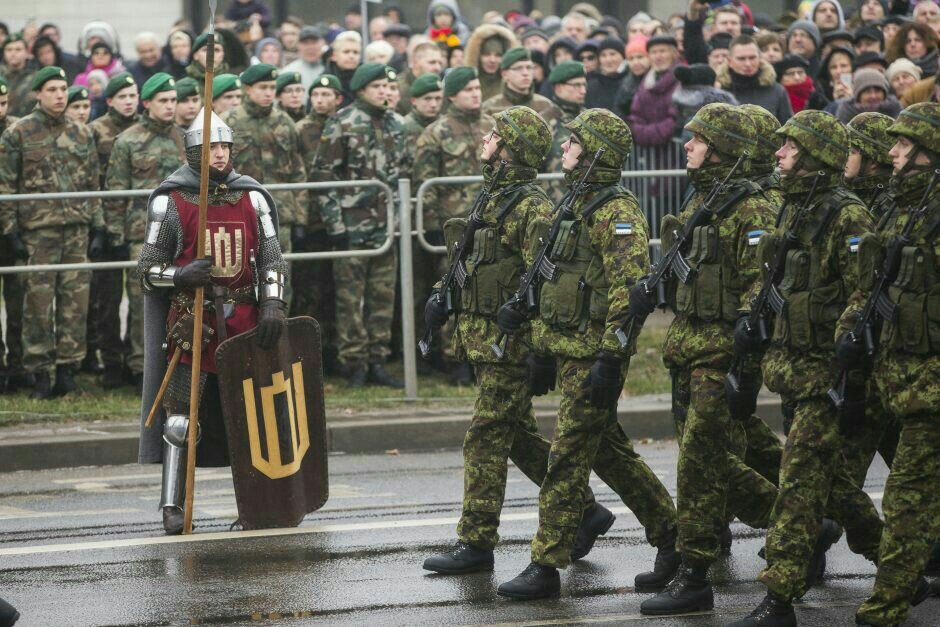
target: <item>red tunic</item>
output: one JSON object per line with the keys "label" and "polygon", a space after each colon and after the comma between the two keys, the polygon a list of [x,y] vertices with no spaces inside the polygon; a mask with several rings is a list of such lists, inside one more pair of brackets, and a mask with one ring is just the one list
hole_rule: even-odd
{"label": "red tunic", "polygon": [[[256,211],[250,200],[249,194],[245,192],[235,204],[210,205],[207,209],[206,254],[213,256],[212,283],[234,289],[252,285],[251,254],[259,248],[258,222]],[[186,200],[175,190],[171,194],[179,213],[184,239],[182,250],[173,265],[185,266],[196,258],[196,235],[198,224],[198,205]],[[233,313],[226,319],[226,330],[228,339],[253,328],[257,325],[258,310],[255,304],[235,304]],[[201,371],[216,373],[215,352],[218,346],[218,332],[203,350]],[[204,323],[215,331],[217,326],[215,311],[204,310]],[[192,363],[191,353],[184,352],[181,363]],[[211,297],[207,288],[206,298]],[[176,313],[171,310],[171,318]]]}

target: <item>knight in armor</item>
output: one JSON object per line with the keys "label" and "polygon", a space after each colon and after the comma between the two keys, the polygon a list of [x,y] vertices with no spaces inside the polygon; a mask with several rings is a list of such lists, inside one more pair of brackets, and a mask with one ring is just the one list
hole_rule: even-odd
{"label": "knight in armor", "polygon": [[215,352],[221,341],[257,327],[259,347],[267,350],[276,344],[286,322],[285,286],[287,269],[278,240],[278,216],[273,198],[255,179],[234,172],[231,159],[234,132],[213,113],[211,119],[208,199],[205,256],[196,252],[203,117],[202,111],[185,134],[186,164],[167,178],[150,196],[146,237],[137,263],[145,295],[145,356],[142,419],[148,414],[167,367],[167,361],[178,348],[184,352],[169,381],[161,409],[151,428],[141,427],[139,463],[163,463],[161,506],[165,532],[170,535],[182,532],[192,355],[194,288],[205,287],[203,347],[201,363],[197,466],[229,466],[228,452],[216,371]]}

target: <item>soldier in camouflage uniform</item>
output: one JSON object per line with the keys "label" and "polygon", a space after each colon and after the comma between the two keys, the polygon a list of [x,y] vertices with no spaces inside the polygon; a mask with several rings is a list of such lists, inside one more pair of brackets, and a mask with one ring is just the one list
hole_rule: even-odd
{"label": "soldier in camouflage uniform", "polygon": [[[104,370],[102,386],[107,389],[119,387],[127,382],[124,358],[126,347],[120,335],[120,307],[123,296],[124,273],[120,270],[93,270],[89,296],[89,308],[87,322],[87,353],[81,369],[90,372],[99,372],[97,353],[100,349]],[[123,72],[114,76],[109,82],[105,91],[108,112],[91,123],[89,127],[95,139],[98,156],[101,189],[128,189],[122,188],[106,187],[106,175],[111,152],[117,136],[136,123],[138,119],[139,87],[129,72]],[[109,245],[102,258],[93,261],[118,261],[127,259],[127,250],[122,247],[112,251]]]}
{"label": "soldier in camouflage uniform", "polygon": [[[275,183],[299,183],[307,181],[301,156],[297,130],[290,116],[274,107],[278,71],[273,65],[256,63],[239,76],[245,93],[241,105],[221,115],[222,121],[231,127],[239,140],[233,150],[233,162],[236,170],[253,178],[263,185]],[[307,191],[272,192],[279,210],[279,239],[283,253],[290,252],[293,244],[302,242],[306,235],[307,213]],[[288,282],[286,296],[289,306],[291,290]]]}
{"label": "soldier in camouflage uniform", "polygon": [[236,74],[216,74],[213,78],[212,86],[213,96],[213,111],[220,116],[237,107],[242,103],[243,96],[241,80]]}
{"label": "soldier in camouflage uniform", "polygon": [[[386,90],[388,78],[384,64],[366,63],[357,68],[349,84],[357,99],[326,122],[312,173],[319,180],[339,181],[352,180],[378,180],[389,186],[395,199],[398,179],[402,171],[409,172],[400,117],[387,109]],[[397,267],[395,247],[381,256],[338,259],[334,261],[334,277],[337,287],[336,311],[339,354],[348,373],[350,385],[360,387],[368,381],[392,387],[404,387],[384,370],[384,363],[389,354]],[[386,195],[375,188],[354,188],[319,193],[316,199],[334,249],[378,248],[386,238]]]}
{"label": "soldier in camouflage uniform", "polygon": [[525,48],[517,47],[509,50],[504,54],[500,62],[500,70],[503,83],[501,94],[484,101],[482,107],[483,113],[491,116],[512,106],[527,106],[536,111],[549,126],[550,130],[554,134],[561,118],[561,112],[549,99],[535,93],[534,68],[530,51]]}
{"label": "soldier in camouflage uniform", "polygon": [[91,104],[88,89],[83,86],[71,86],[68,91],[68,104],[65,115],[70,119],[81,125],[87,124],[90,118]]}
{"label": "soldier in camouflage uniform", "polygon": [[0,75],[8,82],[9,114],[20,117],[28,115],[34,108],[36,101],[31,85],[34,75],[34,70],[30,65],[27,44],[20,33],[15,33],[6,39],[2,47],[2,65],[0,65]]}
{"label": "soldier in camouflage uniform", "polygon": [[[495,175],[497,159],[506,159],[507,166],[494,194],[479,216],[487,224],[475,232],[470,255],[465,259],[470,281],[453,293],[458,317],[456,339],[459,349],[473,364],[480,384],[473,417],[463,445],[465,482],[463,510],[457,529],[459,540],[451,551],[426,559],[424,569],[446,574],[458,574],[493,569],[493,550],[499,539],[497,532],[507,479],[507,457],[538,486],[543,482],[549,457],[549,442],[538,433],[532,406],[532,396],[544,394],[555,387],[555,358],[530,354],[528,331],[518,333],[503,361],[496,358],[490,347],[499,332],[495,324],[497,309],[509,286],[518,284],[526,231],[533,220],[550,218],[552,206],[544,191],[534,183],[537,170],[551,139],[546,125],[530,108],[515,107],[496,116],[495,130],[483,140],[484,177],[488,183]],[[589,487],[577,511],[582,544],[575,549],[575,560],[588,554],[597,536],[605,532],[615,517],[595,500]],[[432,328],[440,328],[450,317],[444,300],[439,298],[440,284],[436,285],[425,307],[425,323]],[[467,226],[467,218],[453,218],[445,224],[448,246],[451,250]],[[595,518],[608,524],[599,530]]]}
{"label": "soldier in camouflage uniform", "polygon": [[[940,479],[940,430],[937,421],[940,393],[940,272],[937,261],[940,250],[940,151],[940,103],[917,103],[904,110],[888,131],[895,141],[889,153],[893,161],[892,186],[897,208],[887,219],[878,233],[865,236],[860,245],[860,285],[839,323],[843,332],[854,327],[855,319],[873,286],[871,271],[888,253],[889,246],[910,220],[917,219],[908,244],[902,251],[898,276],[886,294],[897,307],[895,319],[884,322],[879,351],[872,364],[862,343],[851,342],[844,333],[837,343],[841,361],[853,360],[873,366],[872,383],[886,402],[887,411],[901,423],[900,438],[884,491],[885,527],[878,554],[879,564],[872,595],[859,608],[855,621],[861,625],[884,626],[903,624],[911,606],[923,600],[927,590],[920,576],[929,558],[932,540],[937,537],[940,505],[934,489]],[[932,192],[924,198],[932,182]]]}
{"label": "soldier in camouflage uniform", "polygon": [[[670,305],[677,314],[668,331],[663,350],[665,363],[673,378],[673,412],[680,415],[681,436],[677,475],[678,547],[682,557],[682,569],[661,594],[641,603],[641,613],[665,615],[712,609],[714,597],[707,570],[719,555],[719,534],[732,514],[753,528],[766,527],[776,493],[774,484],[747,466],[735,452],[730,406],[725,394],[725,379],[732,360],[731,337],[735,322],[755,293],[753,286],[758,277],[757,236],[772,225],[777,208],[770,203],[759,186],[749,181],[749,157],[756,149],[756,129],[748,114],[730,105],[714,103],[701,108],[685,127],[694,136],[684,145],[688,158],[688,176],[695,190],[678,217],[666,216],[661,227],[663,251],[670,249],[680,229],[713,190],[717,192],[703,223],[693,229],[691,246],[682,253],[693,270],[687,283],[672,279]],[[631,290],[631,303],[642,319],[656,307],[643,281]],[[723,188],[716,187],[737,167],[733,176]]]}
{"label": "soldier in camouflage uniform", "polygon": [[305,91],[300,73],[292,71],[280,71],[276,81],[276,95],[278,99],[277,108],[287,114],[297,124],[307,116],[304,104]]}
{"label": "soldier in camouflage uniform", "polygon": [[[64,69],[49,65],[35,73],[31,85],[40,105],[0,137],[0,194],[45,193],[52,191],[96,191],[100,185],[93,135],[88,129],[64,117],[67,104],[67,83]],[[37,376],[32,398],[46,398],[75,390],[73,371],[85,355],[85,318],[87,310],[89,273],[85,270],[55,273],[31,273],[26,275],[24,313],[24,368]],[[86,254],[100,255],[105,246],[101,206],[98,200],[0,203],[0,230],[16,256],[31,265],[87,262]],[[50,372],[55,365],[56,381],[52,388]],[[95,231],[89,242],[89,226]]]}
{"label": "soldier in camouflage uniform", "polygon": [[[548,258],[558,270],[554,278],[541,283],[538,295],[538,315],[531,323],[532,346],[537,355],[533,363],[557,358],[557,374],[562,396],[547,468],[539,496],[539,526],[531,546],[531,563],[519,576],[498,586],[498,595],[531,600],[560,594],[560,579],[557,569],[569,566],[591,469],[616,492],[645,528],[648,542],[660,550],[653,571],[636,576],[635,586],[655,590],[671,578],[679,564],[675,549],[676,514],[669,492],[634,449],[617,421],[616,407],[635,346],[623,351],[614,333],[626,319],[631,306],[630,287],[649,269],[648,226],[633,194],[619,185],[621,171],[632,147],[631,131],[622,120],[607,110],[589,109],[567,125],[572,134],[565,147],[564,172],[570,186],[580,180],[599,149],[604,150],[579,195],[569,192],[570,218],[562,221]],[[529,269],[551,227],[553,216],[541,215],[528,224],[523,253]],[[528,319],[528,312],[511,301],[501,306],[496,317],[500,331],[517,334]],[[614,521],[610,512],[598,512],[590,521],[596,533],[604,533]],[[525,343],[513,336],[509,348]],[[535,153],[543,160],[547,149]]]}
{"label": "soldier in camouflage uniform", "polygon": [[[151,77],[142,87],[141,97],[145,110],[139,121],[121,134],[114,143],[108,166],[105,185],[105,189],[154,189],[185,162],[185,151],[183,134],[175,124],[176,96],[175,80],[168,74],[161,72]],[[147,219],[146,198],[105,199],[103,209],[113,258],[137,259],[144,242]],[[133,271],[127,271],[125,282],[129,302],[126,344],[129,348],[126,365],[138,387],[141,385],[144,365],[143,295],[139,279]]]}
{"label": "soldier in camouflage uniform", "polygon": [[180,131],[184,133],[195,119],[198,112],[201,107],[200,95],[197,89],[195,80],[188,77],[176,80],[177,103],[175,117],[175,122]]}
{"label": "soldier in camouflage uniform", "polygon": [[[859,198],[840,185],[850,139],[844,126],[831,114],[809,110],[798,113],[776,132],[787,139],[776,155],[789,208],[774,233],[762,237],[760,256],[771,264],[785,233],[792,232],[797,239],[787,255],[786,269],[777,287],[787,304],[777,313],[770,346],[762,360],[763,377],[768,387],[795,409],[782,463],[778,493],[765,546],[767,565],[758,578],[769,589],[765,598],[750,615],[733,624],[738,627],[797,624],[791,600],[801,597],[820,576],[819,548],[827,548],[841,536],[837,524],[823,518],[824,513],[844,526],[851,550],[875,561],[882,525],[871,499],[855,484],[846,466],[836,413],[827,396],[827,390],[838,375],[833,344],[836,323],[857,283],[856,238],[872,228],[871,217]],[[743,324],[736,325],[734,342],[745,351],[761,341]]]}
{"label": "soldier in camouflage uniform", "polygon": [[[13,391],[22,375],[22,361],[23,355],[22,334],[23,287],[21,277],[14,274],[0,275],[0,289],[6,312],[6,346],[3,341],[4,333],[0,326],[0,394]],[[0,75],[0,135],[20,118],[8,115],[9,95],[9,85]],[[16,266],[17,259],[12,250],[4,244],[0,250],[0,266]]]}
{"label": "soldier in camouflage uniform", "polygon": [[[208,42],[208,33],[202,33],[194,40],[190,56],[190,61],[185,70],[186,76],[194,80],[199,94],[203,93],[205,78],[205,68],[207,53],[206,46]],[[220,75],[229,73],[228,65],[224,57],[224,48],[219,37],[216,36],[214,45],[213,68],[215,79]]]}
{"label": "soldier in camouflage uniform", "polygon": [[411,104],[410,112],[404,116],[403,123],[406,136],[407,148],[410,154],[410,160],[414,162],[417,143],[422,132],[437,119],[441,112],[443,101],[443,83],[439,77],[433,74],[426,74],[413,81],[409,93]]}
{"label": "soldier in camouflage uniform", "polygon": [[[553,140],[549,158],[546,168],[547,172],[560,172],[563,155],[562,146],[571,133],[564,127],[582,112],[587,92],[587,80],[583,64],[577,61],[563,61],[553,68],[547,79],[552,86],[552,96],[551,101],[557,108],[560,113],[559,121],[553,134]],[[564,195],[567,187],[564,181],[550,183],[550,195],[557,204]]]}

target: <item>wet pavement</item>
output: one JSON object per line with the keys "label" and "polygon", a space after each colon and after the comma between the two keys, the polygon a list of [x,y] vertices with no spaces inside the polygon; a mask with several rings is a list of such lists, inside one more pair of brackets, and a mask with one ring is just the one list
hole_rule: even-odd
{"label": "wet pavement", "polygon": [[[511,469],[495,572],[458,577],[432,575],[420,569],[423,558],[453,544],[462,486],[462,461],[458,451],[393,455],[331,455],[331,496],[327,505],[296,529],[228,532],[236,511],[228,469],[208,469],[197,474],[196,535],[184,537],[163,537],[156,505],[160,493],[158,466],[119,466],[0,474],[0,595],[15,604],[23,615],[19,625],[301,624],[316,623],[365,625],[576,624],[724,625],[751,610],[765,592],[754,580],[761,566],[762,534],[735,523],[733,553],[713,568],[717,611],[667,620],[640,616],[639,605],[648,595],[632,592],[632,577],[651,566],[654,554],[635,518],[601,481],[591,478],[599,500],[616,512],[618,520],[589,556],[562,573],[562,598],[528,603],[506,601],[495,596],[495,585],[516,575],[529,561],[528,543],[537,523],[537,489],[518,470]],[[854,610],[873,585],[874,566],[849,552],[844,539],[830,551],[825,584],[809,592],[797,611],[802,625],[854,625]],[[676,447],[671,441],[637,445],[674,495]],[[931,599],[916,609],[908,625],[940,625],[940,599]],[[880,506],[886,468],[878,460],[865,487]]]}

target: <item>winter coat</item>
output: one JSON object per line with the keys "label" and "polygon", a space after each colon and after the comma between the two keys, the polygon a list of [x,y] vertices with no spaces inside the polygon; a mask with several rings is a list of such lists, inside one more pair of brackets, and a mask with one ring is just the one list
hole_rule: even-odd
{"label": "winter coat", "polygon": [[610,110],[616,113],[615,104],[617,95],[621,84],[629,73],[629,70],[611,75],[606,75],[599,72],[593,72],[587,75],[587,91],[585,103],[585,108],[602,108]]}
{"label": "winter coat", "polygon": [[873,109],[861,106],[858,102],[853,99],[842,99],[836,102],[837,106],[834,115],[845,125],[854,118],[859,113],[872,111],[884,114],[892,118],[896,118],[900,113],[902,108],[901,104],[895,96],[888,96],[886,100]]}
{"label": "winter coat", "polygon": [[906,107],[919,102],[934,102],[938,100],[935,96],[936,76],[931,76],[917,82],[906,91],[901,100],[902,104]]}
{"label": "winter coat", "polygon": [[256,13],[260,15],[260,24],[264,30],[269,29],[272,19],[271,12],[265,0],[251,0],[247,3],[241,3],[236,0],[232,0],[225,12],[226,19],[236,22],[247,20],[251,15]]}
{"label": "winter coat", "polygon": [[924,56],[917,59],[911,59],[909,60],[922,70],[922,76],[933,76],[937,73],[938,65],[938,51],[935,47]]}
{"label": "winter coat", "polygon": [[115,55],[112,56],[112,61],[106,66],[98,68],[92,65],[91,61],[88,62],[84,71],[76,77],[73,84],[76,85],[88,86],[87,77],[89,72],[96,69],[103,70],[110,78],[126,69],[120,59]]}
{"label": "winter coat", "polygon": [[753,104],[761,106],[776,116],[781,125],[792,116],[793,112],[786,89],[776,81],[776,73],[771,64],[761,60],[758,72],[754,77],[745,77],[733,72],[726,64],[722,64],[716,71],[717,81],[721,88],[732,93],[741,104]]}
{"label": "winter coat", "polygon": [[673,93],[680,85],[675,76],[673,67],[658,75],[652,69],[646,74],[635,95],[628,120],[636,144],[648,146],[665,145],[670,141],[674,133],[678,112],[672,100]]}
{"label": "winter coat", "polygon": [[734,95],[724,90],[708,85],[695,85],[686,87],[681,85],[672,93],[672,100],[676,107],[678,115],[676,129],[676,135],[684,142],[691,138],[691,134],[683,128],[703,106],[713,103],[724,103],[732,105],[740,104]]}
{"label": "winter coat", "polygon": [[442,5],[449,9],[454,17],[453,23],[451,27],[455,35],[459,38],[462,43],[466,43],[471,34],[470,29],[460,12],[457,0],[431,0],[428,5],[427,16],[428,29],[426,33],[430,38],[433,21],[433,10],[437,7]]}
{"label": "winter coat", "polygon": [[483,92],[482,97],[484,101],[501,93],[502,83],[499,71],[492,75],[484,74],[479,63],[483,43],[494,36],[502,39],[504,47],[504,52],[520,45],[515,35],[507,28],[494,24],[484,24],[475,29],[467,42],[464,60],[464,66],[475,67],[478,71]]}
{"label": "winter coat", "polygon": [[639,86],[646,74],[635,75],[628,71],[622,80],[615,97],[614,108],[614,112],[626,121],[631,111],[632,103]]}

